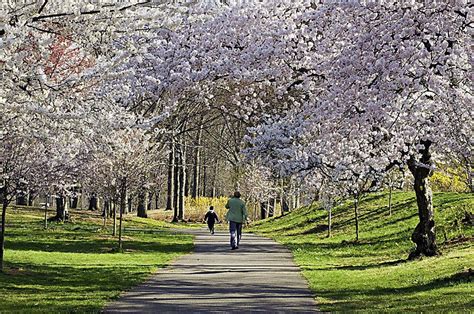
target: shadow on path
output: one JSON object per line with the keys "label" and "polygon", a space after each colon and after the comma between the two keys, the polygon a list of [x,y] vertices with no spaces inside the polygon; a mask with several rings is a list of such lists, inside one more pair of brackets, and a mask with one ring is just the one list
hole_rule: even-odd
{"label": "shadow on path", "polygon": [[271,240],[250,234],[244,234],[238,250],[230,251],[228,233],[221,232],[211,235],[202,230],[186,231],[196,236],[194,252],[178,259],[172,266],[159,272],[144,284],[125,294],[106,308],[104,312],[130,312],[189,313],[232,312],[313,313],[317,311],[315,302],[306,282],[300,274],[299,268],[293,263],[292,254],[281,245]]}

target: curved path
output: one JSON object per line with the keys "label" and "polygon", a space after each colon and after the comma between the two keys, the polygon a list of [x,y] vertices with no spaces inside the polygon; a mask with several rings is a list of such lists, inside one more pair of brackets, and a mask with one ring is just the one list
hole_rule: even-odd
{"label": "curved path", "polygon": [[281,245],[269,239],[250,234],[243,234],[239,249],[234,251],[230,251],[228,232],[217,232],[214,236],[203,230],[188,231],[196,236],[194,253],[181,257],[169,267],[161,270],[147,282],[126,293],[116,301],[107,306],[104,312],[148,312],[161,313],[172,312],[189,313],[230,312],[313,313],[317,311],[315,302],[299,269],[293,262],[292,254]]}

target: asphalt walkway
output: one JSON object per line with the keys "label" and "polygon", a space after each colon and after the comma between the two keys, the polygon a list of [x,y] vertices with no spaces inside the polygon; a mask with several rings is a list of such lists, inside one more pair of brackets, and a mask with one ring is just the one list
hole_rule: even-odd
{"label": "asphalt walkway", "polygon": [[269,239],[251,234],[244,234],[238,250],[230,251],[228,232],[217,232],[214,236],[203,230],[189,231],[195,235],[195,252],[181,257],[169,267],[161,270],[147,282],[126,293],[106,308],[104,312],[169,313],[214,313],[218,312],[235,313],[263,312],[272,313],[317,313],[315,302],[299,269],[293,262],[292,254],[281,245]]}

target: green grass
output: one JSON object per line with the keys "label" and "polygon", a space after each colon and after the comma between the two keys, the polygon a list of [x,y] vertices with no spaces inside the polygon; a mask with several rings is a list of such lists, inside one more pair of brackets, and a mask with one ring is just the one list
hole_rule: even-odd
{"label": "green grass", "polygon": [[275,217],[255,224],[252,228],[254,232],[269,236],[290,247],[310,286],[322,311],[392,311],[396,312],[415,311],[468,311],[474,309],[474,289],[472,272],[468,268],[474,268],[474,228],[461,224],[464,211],[474,209],[474,194],[435,193],[434,202],[438,234],[438,242],[442,256],[412,261],[405,260],[413,246],[410,236],[418,220],[415,195],[411,193],[400,192],[394,194],[394,205],[392,217],[387,214],[388,195],[383,193],[369,195],[361,202],[360,241],[354,242],[355,234],[353,207],[350,202],[335,208],[333,214],[333,236],[328,239],[326,226],[327,212],[314,206],[297,210],[283,217]]}
{"label": "green grass", "polygon": [[102,223],[99,217],[77,212],[72,215],[73,222],[63,224],[51,223],[48,230],[44,230],[40,211],[9,209],[7,217],[5,258],[6,262],[5,272],[0,274],[0,312],[20,311],[33,312],[97,312],[110,300],[117,297],[120,293],[142,282],[154,271],[169,264],[175,258],[192,250],[192,236],[176,234],[165,230],[173,225],[148,219],[127,218],[124,227],[154,230],[158,232],[124,232],[124,253],[117,253],[117,239],[111,236],[109,231],[101,228]]}

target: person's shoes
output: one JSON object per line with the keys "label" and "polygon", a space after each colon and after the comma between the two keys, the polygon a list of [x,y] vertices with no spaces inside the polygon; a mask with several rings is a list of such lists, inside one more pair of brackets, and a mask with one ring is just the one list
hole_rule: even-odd
{"label": "person's shoes", "polygon": [[213,236],[214,232],[214,231],[212,231],[211,233]]}
{"label": "person's shoes", "polygon": [[234,250],[238,249],[238,246],[234,247],[232,247],[231,250]]}

